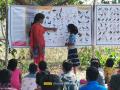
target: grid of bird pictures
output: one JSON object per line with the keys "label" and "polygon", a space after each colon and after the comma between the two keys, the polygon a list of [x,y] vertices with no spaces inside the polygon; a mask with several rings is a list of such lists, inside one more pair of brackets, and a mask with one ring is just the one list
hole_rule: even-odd
{"label": "grid of bird pictures", "polygon": [[33,22],[33,17],[34,19],[35,14],[39,12],[44,14],[45,16],[44,23],[42,24],[46,27],[52,27],[57,28],[57,32],[46,32],[45,37],[46,42],[46,46],[51,47],[55,46],[58,47],[64,47],[66,42],[67,42],[69,35],[67,28],[68,23],[69,24],[73,24],[77,26],[79,31],[79,33],[77,35],[77,39],[76,44],[77,46],[84,45],[91,45],[91,6],[87,6],[87,9],[86,6],[79,7],[69,6],[68,7],[66,6],[62,7],[64,6],[55,6],[50,9],[46,10],[38,9],[37,10],[28,8],[27,12],[28,12],[27,18],[28,17],[27,21],[30,23]]}
{"label": "grid of bird pictures", "polygon": [[108,5],[110,6],[106,5],[102,5],[104,6],[98,5],[96,8],[96,44],[99,45],[119,45],[120,43],[120,5]]}
{"label": "grid of bird pictures", "polygon": [[92,35],[91,28],[91,19],[92,15],[91,10],[91,6],[79,6],[78,9],[78,17],[77,22],[78,20],[78,24],[79,34],[78,32],[79,38],[78,36],[77,43],[78,41],[77,45],[79,45],[79,43],[82,45],[91,45],[92,36],[90,35]]}
{"label": "grid of bird pictures", "polygon": [[53,7],[51,11],[47,12],[42,12],[45,14],[46,18],[44,24],[45,26],[49,27],[53,27],[57,28],[57,32],[47,32],[45,36],[46,38],[46,45],[49,46],[65,46],[66,41],[67,42],[69,34],[67,29],[67,25],[73,23],[71,24],[75,24],[78,28],[79,32],[77,35],[77,40],[76,44],[77,46],[84,45],[91,45],[91,7],[90,7],[86,9],[78,7]]}
{"label": "grid of bird pictures", "polygon": [[47,32],[45,36],[46,40],[46,45],[51,46],[59,46],[57,47],[61,46],[65,46],[65,44],[69,35],[67,28],[67,25],[70,23],[74,23],[76,26],[77,22],[76,20],[77,18],[77,9],[74,7],[53,7],[51,11],[47,13],[45,13],[46,18],[44,24],[45,26],[49,27],[53,27],[57,28],[57,32]]}

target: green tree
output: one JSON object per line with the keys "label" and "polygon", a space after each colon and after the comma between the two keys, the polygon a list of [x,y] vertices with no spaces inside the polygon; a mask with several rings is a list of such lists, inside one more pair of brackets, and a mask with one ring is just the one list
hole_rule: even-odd
{"label": "green tree", "polygon": [[[0,0],[0,21],[5,19],[6,17],[6,9],[7,3],[6,5],[6,0]],[[8,0],[8,5],[12,4],[13,2],[13,0]]]}
{"label": "green tree", "polygon": [[[13,0],[8,0],[8,2],[5,1],[7,0],[0,0],[0,30],[1,28],[0,33],[2,33],[4,38],[5,39],[6,35],[5,37],[6,26],[5,22],[7,14],[7,10],[8,6],[9,5],[13,3]],[[3,61],[3,64],[5,64],[3,60],[4,60],[4,55],[5,57],[4,53],[5,55],[5,47],[6,43],[5,40],[1,40],[0,41],[0,52],[2,56],[3,54],[2,59],[0,56],[0,61]],[[1,38],[0,37],[0,39],[1,39]],[[2,39],[3,39],[3,38],[2,37]]]}
{"label": "green tree", "polygon": [[80,0],[36,0],[36,4],[37,3],[40,5],[64,5],[69,4],[67,5],[80,4],[84,3]]}

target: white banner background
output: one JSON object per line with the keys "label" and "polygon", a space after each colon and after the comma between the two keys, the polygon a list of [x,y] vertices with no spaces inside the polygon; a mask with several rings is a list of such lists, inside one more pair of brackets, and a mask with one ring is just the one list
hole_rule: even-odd
{"label": "white banner background", "polygon": [[96,24],[95,26],[96,36],[96,45],[120,45],[120,5],[97,5],[96,8],[96,22],[95,20]]}
{"label": "white banner background", "polygon": [[25,47],[29,46],[29,39],[28,35],[30,28],[30,26],[33,21],[35,14],[40,12],[41,13],[45,14],[45,18],[44,23],[43,25],[47,27],[53,27],[58,28],[57,31],[58,32],[46,32],[45,36],[46,44],[47,47],[61,47],[65,46],[65,43],[68,37],[67,29],[67,25],[70,23],[72,23],[76,25],[78,27],[79,31],[82,35],[82,36],[77,35],[77,41],[76,46],[85,45],[91,45],[91,16],[92,18],[91,10],[91,6],[87,6],[71,7],[52,7],[46,6],[41,7],[23,6],[11,6],[9,9],[9,43],[10,47]]}

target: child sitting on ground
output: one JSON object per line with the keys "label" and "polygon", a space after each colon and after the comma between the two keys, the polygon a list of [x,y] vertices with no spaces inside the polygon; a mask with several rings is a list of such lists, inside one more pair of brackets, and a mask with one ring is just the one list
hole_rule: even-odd
{"label": "child sitting on ground", "polygon": [[4,70],[0,70],[0,90],[18,90],[12,87],[10,82],[11,76],[10,71],[6,69],[2,69]]}
{"label": "child sitting on ground", "polygon": [[117,74],[120,74],[120,62],[118,62],[118,67]]}
{"label": "child sitting on ground", "polygon": [[17,88],[15,89],[20,90],[21,86],[21,74],[22,74],[20,69],[17,68],[17,60],[16,59],[13,59],[9,60],[7,69],[11,71],[11,83],[12,87]]}
{"label": "child sitting on ground", "polygon": [[74,73],[72,73],[72,63],[69,61],[64,61],[62,65],[63,71],[63,72],[60,76],[61,81],[65,84],[63,88],[65,89],[63,90],[78,90],[77,83],[78,85],[76,77]]}
{"label": "child sitting on ground", "polygon": [[50,73],[47,69],[47,63],[44,61],[40,61],[38,65],[39,69],[39,71],[36,75],[36,80],[37,88],[41,88],[41,86],[46,75],[49,75]]}
{"label": "child sitting on ground", "polygon": [[108,84],[111,78],[111,77],[114,73],[114,71],[115,71],[113,67],[114,63],[114,59],[112,58],[108,58],[105,64],[104,72],[105,78],[105,83]]}
{"label": "child sitting on ground", "polygon": [[21,90],[34,90],[37,86],[35,82],[36,78],[37,65],[33,63],[32,62],[29,66],[29,74],[28,74],[22,79],[22,83]]}
{"label": "child sitting on ground", "polygon": [[91,65],[89,66],[94,67],[96,67],[97,68],[99,72],[98,79],[97,80],[99,84],[105,86],[105,81],[104,72],[102,68],[100,67],[101,65],[100,64],[100,60],[96,58],[92,58],[91,61]]}

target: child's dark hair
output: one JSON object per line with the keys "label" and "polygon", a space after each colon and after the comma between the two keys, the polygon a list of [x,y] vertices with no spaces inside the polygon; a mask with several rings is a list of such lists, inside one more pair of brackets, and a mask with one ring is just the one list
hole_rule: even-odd
{"label": "child's dark hair", "polygon": [[44,61],[40,61],[38,67],[39,65],[39,69],[43,71],[45,71],[47,68],[47,63]]}
{"label": "child's dark hair", "polygon": [[66,73],[70,71],[71,70],[73,65],[72,64],[71,62],[65,60],[62,65],[63,69]]}
{"label": "child's dark hair", "polygon": [[5,69],[1,70],[0,71],[0,84],[2,85],[6,85],[10,83],[10,81],[11,75],[9,70]]}
{"label": "child's dark hair", "polygon": [[88,67],[86,71],[86,79],[89,81],[93,81],[97,80],[99,73],[98,69],[95,67]]}
{"label": "child's dark hair", "polygon": [[29,72],[34,74],[35,72],[36,74],[37,69],[37,65],[33,63],[32,62],[29,66]]}
{"label": "child's dark hair", "polygon": [[14,71],[16,69],[17,65],[17,59],[12,59],[8,61],[8,64],[7,69]]}
{"label": "child's dark hair", "polygon": [[105,64],[106,67],[113,67],[114,63],[114,59],[112,58],[108,58]]}
{"label": "child's dark hair", "polygon": [[68,32],[70,32],[70,34],[77,34],[78,32],[78,28],[73,24],[68,24],[67,29],[68,27]]}
{"label": "child's dark hair", "polygon": [[33,24],[39,21],[40,20],[45,18],[45,15],[41,13],[37,13],[34,18],[34,22],[31,24]]}
{"label": "child's dark hair", "polygon": [[91,58],[90,66],[92,67],[96,67],[97,68],[101,67],[100,62],[101,61],[97,58]]}

